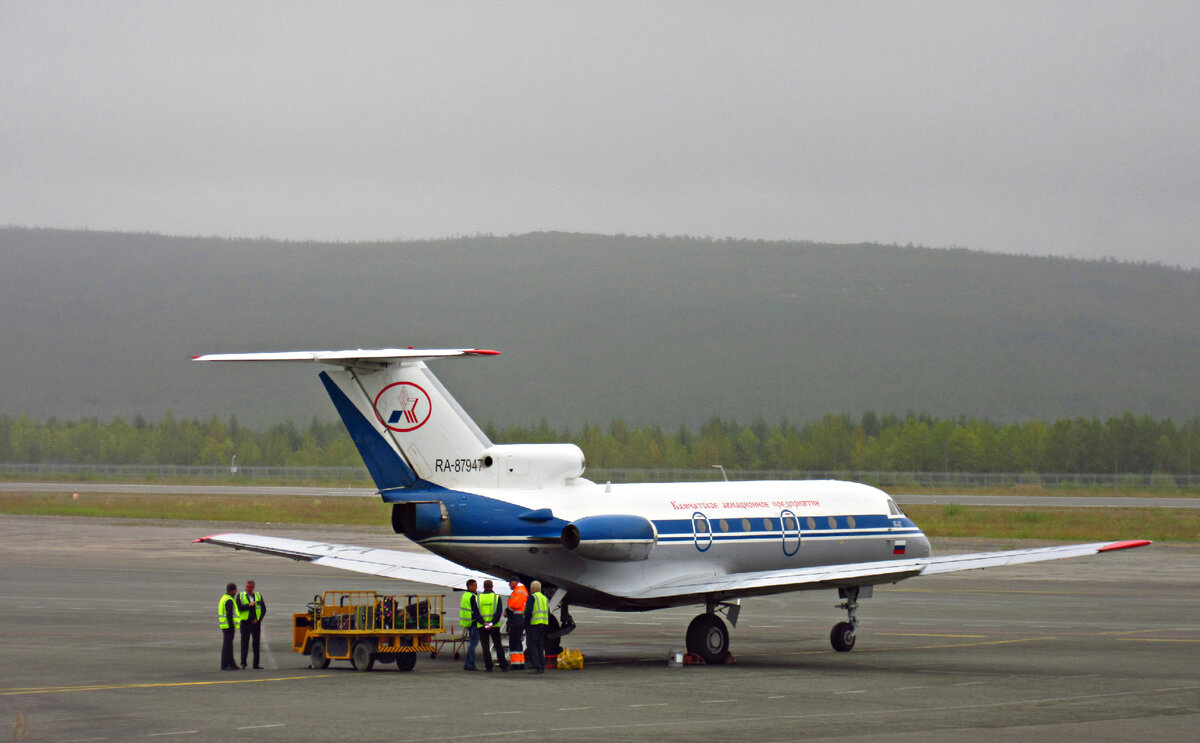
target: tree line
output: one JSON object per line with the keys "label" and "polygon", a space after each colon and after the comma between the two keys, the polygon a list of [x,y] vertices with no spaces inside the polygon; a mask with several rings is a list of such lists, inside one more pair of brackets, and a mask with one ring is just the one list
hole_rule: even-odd
{"label": "tree line", "polygon": [[[715,416],[697,430],[682,426],[671,433],[657,426],[632,426],[617,418],[605,426],[589,424],[576,431],[557,430],[543,421],[533,425],[485,426],[485,433],[496,443],[572,442],[581,447],[591,468],[703,469],[718,463],[731,470],[852,470],[942,472],[1127,473],[1200,474],[1200,417],[1180,423],[1127,413],[1105,419],[1082,418],[1002,424],[982,420],[936,418],[923,414],[896,415],[867,412],[857,419],[843,413],[800,425],[756,421],[748,425]],[[218,465],[236,463],[245,466],[356,466],[362,463],[341,423],[313,419],[306,427],[287,422],[256,431],[239,424],[237,418],[178,419],[169,413],[160,421],[132,418],[35,421],[26,416],[0,415],[0,462],[29,463]]]}

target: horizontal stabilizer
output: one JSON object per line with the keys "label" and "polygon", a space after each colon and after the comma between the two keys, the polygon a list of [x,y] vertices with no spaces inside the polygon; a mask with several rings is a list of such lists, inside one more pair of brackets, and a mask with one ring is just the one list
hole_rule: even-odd
{"label": "horizontal stabilizer", "polygon": [[499,355],[499,351],[478,349],[398,349],[387,349],[320,351],[300,351],[210,354],[191,357],[196,361],[244,361],[267,362],[314,362],[345,366],[353,366],[357,363],[385,364],[391,362],[419,361],[458,356],[490,356]]}

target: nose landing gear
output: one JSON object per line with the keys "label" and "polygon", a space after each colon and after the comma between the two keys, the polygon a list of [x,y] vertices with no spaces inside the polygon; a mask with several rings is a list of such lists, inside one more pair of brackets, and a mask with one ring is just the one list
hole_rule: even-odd
{"label": "nose landing gear", "polygon": [[873,592],[873,586],[851,586],[838,588],[840,598],[844,601],[836,607],[847,611],[849,621],[837,623],[831,630],[830,641],[833,648],[839,652],[849,652],[855,645],[858,622],[856,614],[858,598],[870,598]]}

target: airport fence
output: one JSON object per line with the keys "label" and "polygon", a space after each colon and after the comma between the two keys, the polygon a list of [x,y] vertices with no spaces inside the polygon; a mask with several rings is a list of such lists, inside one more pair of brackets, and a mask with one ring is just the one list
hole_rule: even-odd
{"label": "airport fence", "polygon": [[[629,483],[634,482],[696,482],[721,480],[723,476],[732,481],[830,479],[855,481],[886,488],[907,487],[954,488],[1037,486],[1048,488],[1098,487],[1166,490],[1200,488],[1200,474],[1006,473],[856,471],[816,471],[680,469],[592,468],[584,475],[595,482]],[[173,465],[34,463],[0,463],[0,477],[11,480],[24,477],[39,478],[95,480],[162,480],[328,482],[360,484],[369,488],[370,479],[365,466],[304,467],[286,466]]]}

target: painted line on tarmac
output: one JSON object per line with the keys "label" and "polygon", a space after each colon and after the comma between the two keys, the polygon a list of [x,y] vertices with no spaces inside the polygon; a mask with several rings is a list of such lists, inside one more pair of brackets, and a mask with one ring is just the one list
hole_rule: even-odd
{"label": "painted line on tarmac", "polygon": [[63,693],[91,691],[180,687],[237,684],[266,683],[288,681],[307,680],[331,676],[334,674],[320,674],[318,675],[256,679],[158,683],[126,684],[99,684],[75,686],[40,687],[5,689],[0,689],[0,696]]}
{"label": "painted line on tarmac", "polygon": [[891,649],[883,648],[878,652],[890,652],[896,650],[957,648],[1007,644],[1012,644],[1045,641],[1057,640],[1058,638],[1054,636],[1043,636],[1045,637],[1024,638],[1005,640],[963,643],[955,643]]}
{"label": "painted line on tarmac", "polygon": [[901,633],[877,632],[873,636],[913,637],[933,637],[959,639],[986,639],[989,635],[974,635],[952,634],[922,633]]}
{"label": "painted line on tarmac", "polygon": [[[917,650],[929,650],[1023,643],[1053,640],[1059,639],[1054,636],[985,641],[979,642],[952,643],[918,646],[920,645],[888,648],[884,647],[875,647],[856,650],[856,653],[867,654],[898,652]],[[797,656],[827,654],[831,652],[827,648],[818,650],[798,651],[781,651],[768,654],[760,653],[743,653],[738,657],[763,657],[774,658],[779,656],[792,655]],[[869,636],[881,635],[885,633],[873,633]]]}
{"label": "painted line on tarmac", "polygon": [[286,725],[282,723],[276,723],[274,724],[267,724],[248,726],[244,726],[236,728],[238,730],[247,730],[258,729],[271,728],[282,727]]}
{"label": "painted line on tarmac", "polygon": [[[973,704],[926,707],[908,706],[901,708],[892,707],[874,710],[863,709],[858,707],[846,711],[792,715],[768,715],[722,718],[720,722],[725,725],[743,723],[767,721],[849,718],[860,718],[866,715],[887,715],[920,714],[978,709],[997,709],[1078,702],[1088,702],[1103,699],[1133,696],[1157,695],[1200,690],[1200,686],[1192,685],[1083,695],[1013,700]],[[713,719],[704,718],[695,720],[668,720],[640,723],[614,724],[610,722],[602,725],[561,728],[550,728],[547,732],[554,733],[563,732],[576,734],[581,731],[596,730],[604,731],[658,727],[672,727],[690,725],[713,725]]]}

